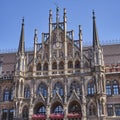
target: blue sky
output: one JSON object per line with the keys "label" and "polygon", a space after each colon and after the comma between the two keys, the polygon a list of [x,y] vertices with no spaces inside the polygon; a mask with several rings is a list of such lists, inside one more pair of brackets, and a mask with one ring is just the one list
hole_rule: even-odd
{"label": "blue sky", "polygon": [[39,43],[41,40],[41,33],[44,32],[48,32],[48,24],[49,10],[51,9],[53,13],[53,21],[55,22],[56,7],[55,3],[57,3],[59,7],[60,11],[60,19],[62,22],[63,16],[63,8],[66,8],[67,12],[67,29],[70,30],[74,30],[75,34],[74,39],[78,39],[78,25],[82,25],[83,33],[83,37],[84,43],[88,43],[87,44],[92,42],[92,12],[93,8],[95,10],[97,26],[100,41],[103,42],[108,42],[119,40],[120,42],[120,0],[33,0],[0,0],[0,50],[7,49],[11,49],[18,48],[18,45],[20,37],[21,25],[22,18],[24,15],[25,21],[25,44],[27,48],[29,47],[33,47],[33,43],[34,29],[36,28],[38,29]]}

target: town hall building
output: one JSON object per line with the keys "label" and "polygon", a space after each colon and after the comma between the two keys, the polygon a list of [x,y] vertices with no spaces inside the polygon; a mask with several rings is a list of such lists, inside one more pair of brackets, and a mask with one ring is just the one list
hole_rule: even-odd
{"label": "town hall building", "polygon": [[63,21],[60,21],[59,14],[59,9],[57,6],[56,11],[56,20],[54,23],[53,19],[52,10],[49,11],[49,33],[42,33],[41,43],[38,42],[38,32],[35,28],[34,35],[34,49],[30,51],[25,51],[24,26],[24,19],[22,20],[20,40],[19,41],[18,52],[0,53],[0,120],[119,120],[120,118],[120,52],[120,44],[105,45],[101,45],[98,36],[95,12],[93,11],[92,19],[93,21],[93,36],[92,45],[83,47],[82,27],[79,24],[78,28],[79,33],[78,40],[74,40],[74,30],[67,30],[67,16],[66,9],[63,10]]}

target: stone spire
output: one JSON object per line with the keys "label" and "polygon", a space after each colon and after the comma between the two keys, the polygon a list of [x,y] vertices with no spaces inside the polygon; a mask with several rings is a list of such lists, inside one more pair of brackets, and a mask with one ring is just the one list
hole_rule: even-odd
{"label": "stone spire", "polygon": [[97,30],[96,23],[95,12],[93,10],[93,49],[97,48],[95,47],[99,48],[100,47],[98,35]]}
{"label": "stone spire", "polygon": [[56,23],[59,24],[59,7],[57,7],[56,10]]}
{"label": "stone spire", "polygon": [[22,54],[20,55],[24,54],[25,50],[25,46],[24,37],[24,17],[22,20],[22,25],[20,38],[18,50],[18,54]]}

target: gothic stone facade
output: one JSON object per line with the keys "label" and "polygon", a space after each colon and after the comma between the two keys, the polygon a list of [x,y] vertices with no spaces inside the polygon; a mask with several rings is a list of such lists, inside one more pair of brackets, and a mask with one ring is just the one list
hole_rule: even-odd
{"label": "gothic stone facade", "polygon": [[35,28],[34,41],[34,51],[25,51],[24,40],[24,20],[23,18],[20,38],[18,52],[14,53],[1,53],[0,56],[0,120],[46,120],[100,120],[116,120],[120,119],[120,92],[119,88],[120,76],[120,66],[119,62],[120,58],[120,45],[107,45],[101,46],[98,39],[96,23],[95,14],[93,11],[93,45],[89,47],[83,47],[82,30],[80,25],[79,28],[79,40],[74,40],[74,31],[67,31],[67,24],[66,9],[64,9],[63,16],[63,22],[59,22],[59,7],[56,10],[56,20],[55,24],[52,20],[52,10],[49,11],[49,33],[42,33],[42,41],[40,44],[38,41],[38,34]]}

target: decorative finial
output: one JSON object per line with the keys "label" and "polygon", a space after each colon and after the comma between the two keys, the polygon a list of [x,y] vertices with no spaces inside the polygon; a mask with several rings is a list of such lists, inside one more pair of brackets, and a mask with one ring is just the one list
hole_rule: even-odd
{"label": "decorative finial", "polygon": [[79,31],[82,31],[82,28],[80,24],[79,27]]}
{"label": "decorative finial", "polygon": [[36,28],[35,30],[35,34],[36,36],[38,32]]}
{"label": "decorative finial", "polygon": [[93,13],[93,19],[95,19],[95,14],[94,9],[92,13]]}
{"label": "decorative finial", "polygon": [[66,15],[66,8],[64,8],[64,15]]}
{"label": "decorative finial", "polygon": [[24,24],[24,16],[22,19],[22,24]]}
{"label": "decorative finial", "polygon": [[49,10],[49,15],[52,16],[52,10]]}

